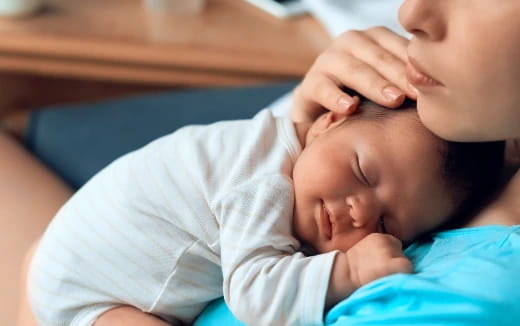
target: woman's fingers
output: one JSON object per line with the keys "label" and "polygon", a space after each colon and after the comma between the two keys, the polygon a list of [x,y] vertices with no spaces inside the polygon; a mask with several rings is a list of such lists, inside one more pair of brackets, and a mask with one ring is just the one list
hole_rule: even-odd
{"label": "woman's fingers", "polygon": [[[379,73],[381,77],[389,82],[382,86],[380,90],[382,95],[386,95],[382,90],[389,86],[394,86],[401,90],[410,98],[416,99],[416,95],[415,90],[411,87],[406,77],[406,70],[407,58],[406,49],[408,41],[404,38],[383,27],[378,27],[363,31],[351,31],[344,34],[346,40],[341,44],[357,44],[357,46],[343,49],[345,52],[350,54],[360,61],[363,62]],[[381,98],[368,98],[383,105],[385,102]]]}
{"label": "woman's fingers", "polygon": [[383,106],[391,108],[399,107],[407,96],[416,99],[415,89],[411,87],[406,78],[406,68],[407,58],[406,49],[408,40],[385,28],[373,28],[365,31],[350,31],[343,34],[335,40],[331,47],[321,54],[314,63],[302,82],[294,92],[292,116],[295,121],[310,121],[326,110],[342,113],[353,113],[359,103],[359,98],[348,95],[342,90],[346,87],[354,90],[371,100]]}
{"label": "woman's fingers", "polygon": [[[292,120],[298,122],[307,121],[316,119],[319,115],[327,110],[343,114],[350,114],[355,111],[359,103],[359,96],[351,96],[342,91],[334,81],[322,75],[318,74],[315,76],[309,76],[308,81],[301,84],[294,90],[294,105],[298,107],[298,110],[293,110]],[[323,108],[320,110],[316,109],[319,107]]]}
{"label": "woman's fingers", "polygon": [[410,41],[406,38],[398,34],[397,34],[385,27],[376,27],[371,29],[367,30],[367,34],[379,47],[388,51],[401,61],[402,65],[398,71],[388,72],[388,74],[381,72],[385,76],[400,76],[398,84],[402,90],[406,91],[408,97],[417,100],[417,92],[416,88],[412,86],[406,77],[406,66],[408,62],[408,57],[407,48]]}
{"label": "woman's fingers", "polygon": [[404,94],[411,98],[416,98],[416,94],[410,86],[410,84],[406,76],[406,62],[397,57],[392,53],[381,47],[378,44],[370,42],[363,47],[354,49],[353,53],[358,59],[360,58],[369,66],[379,73],[379,75],[389,83],[403,91]]}
{"label": "woman's fingers", "polygon": [[407,48],[409,41],[408,39],[396,33],[385,27],[374,27],[366,30],[366,35],[372,39],[376,43],[381,47],[386,49],[401,60],[401,61],[406,62],[408,59]]}
{"label": "woman's fingers", "polygon": [[314,94],[313,99],[314,100],[324,107],[332,111],[339,113],[346,113],[344,114],[352,113],[357,102],[355,98],[349,95],[342,90],[337,82],[335,82],[333,77],[320,74],[313,78],[311,82],[307,85],[311,87]]}
{"label": "woman's fingers", "polygon": [[336,72],[337,84],[346,86],[351,89],[357,90],[360,94],[377,103],[386,107],[395,108],[401,105],[405,99],[406,93],[394,85],[394,83],[383,76],[370,64],[360,60],[356,57],[344,55],[342,60],[338,60],[342,63],[337,65]]}

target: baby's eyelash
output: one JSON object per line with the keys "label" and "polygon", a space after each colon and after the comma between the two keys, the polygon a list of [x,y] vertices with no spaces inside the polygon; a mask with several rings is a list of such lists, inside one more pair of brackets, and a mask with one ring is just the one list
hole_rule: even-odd
{"label": "baby's eyelash", "polygon": [[362,184],[363,182],[366,186],[370,187],[370,183],[367,178],[365,174],[364,174],[359,161],[359,156],[356,155],[356,168],[360,178],[361,178]]}

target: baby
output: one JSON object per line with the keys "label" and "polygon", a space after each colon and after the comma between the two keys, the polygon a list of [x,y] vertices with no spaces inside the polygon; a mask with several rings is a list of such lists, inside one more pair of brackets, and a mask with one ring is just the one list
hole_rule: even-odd
{"label": "baby", "polygon": [[401,251],[401,241],[408,242],[448,221],[458,210],[480,195],[478,189],[489,189],[497,177],[503,154],[503,143],[462,144],[446,143],[423,128],[414,109],[386,110],[366,102],[354,116],[347,117],[328,112],[311,124],[294,124],[290,120],[275,118],[269,110],[260,111],[252,120],[221,122],[208,126],[190,126],[177,131],[117,160],[94,177],[65,204],[47,229],[34,256],[29,277],[29,294],[34,313],[41,325],[93,325],[104,312],[122,305],[132,306],[170,323],[191,323],[209,302],[223,295],[234,314],[247,325],[322,325],[325,310],[363,285],[377,278],[400,272],[412,272],[412,267]]}

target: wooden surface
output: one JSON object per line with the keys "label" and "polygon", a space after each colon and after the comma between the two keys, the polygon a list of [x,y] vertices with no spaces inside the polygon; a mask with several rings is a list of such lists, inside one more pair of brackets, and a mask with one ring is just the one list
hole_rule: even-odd
{"label": "wooden surface", "polygon": [[[41,75],[12,73],[0,73],[0,120],[12,113],[59,104],[59,105],[90,101],[102,100],[117,97],[151,92],[164,91],[171,89],[160,85],[151,85],[131,83],[124,83],[90,80],[86,80],[74,78],[59,78]],[[0,121],[0,128],[3,123]]]}
{"label": "wooden surface", "polygon": [[46,0],[46,7],[37,15],[24,19],[0,18],[0,71],[64,78],[73,78],[163,86],[203,86],[249,84],[301,77],[319,52],[329,44],[330,39],[318,23],[309,16],[293,20],[279,20],[240,0],[208,0],[204,12],[194,15],[183,15],[151,13],[144,9],[140,0]]}

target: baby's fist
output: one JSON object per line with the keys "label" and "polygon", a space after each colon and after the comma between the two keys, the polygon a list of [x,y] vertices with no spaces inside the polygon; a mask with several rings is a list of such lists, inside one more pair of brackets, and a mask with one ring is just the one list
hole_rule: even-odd
{"label": "baby's fist", "polygon": [[346,253],[348,257],[351,281],[359,287],[372,281],[382,277],[397,273],[413,273],[413,266],[409,260],[404,256],[402,249],[402,243],[396,238],[388,234],[376,233],[371,233],[357,243],[351,248]]}

